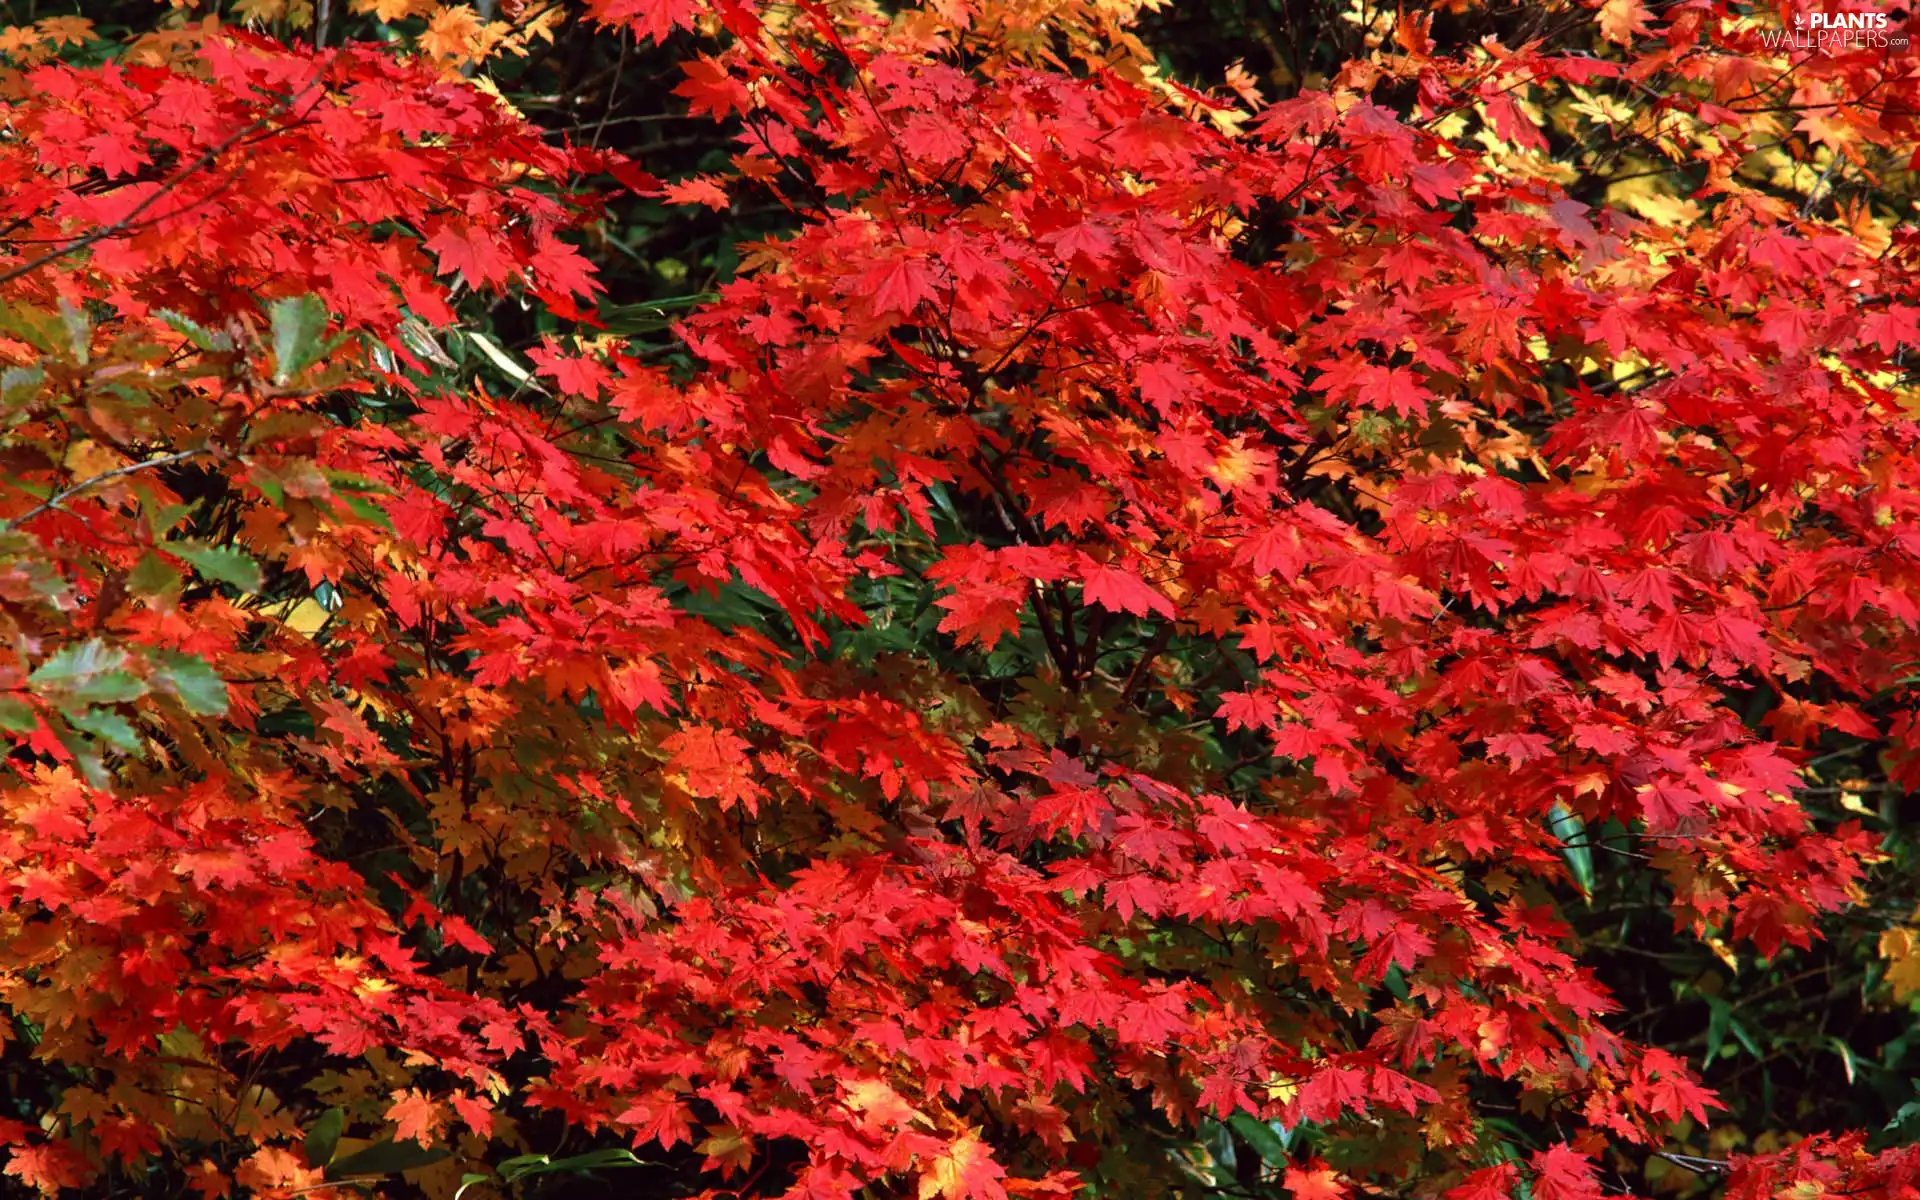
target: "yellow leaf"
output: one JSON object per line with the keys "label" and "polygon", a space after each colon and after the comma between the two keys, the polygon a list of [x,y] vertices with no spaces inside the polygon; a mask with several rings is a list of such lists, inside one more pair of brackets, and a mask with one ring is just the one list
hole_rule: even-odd
{"label": "yellow leaf", "polygon": [[921,1173],[918,1189],[919,1200],[930,1200],[937,1196],[952,1200],[966,1200],[977,1197],[986,1200],[1001,1200],[1007,1194],[998,1181],[1006,1172],[993,1160],[990,1150],[971,1132],[952,1143],[945,1152],[931,1159]]}
{"label": "yellow leaf", "polygon": [[70,446],[65,455],[63,464],[76,482],[100,476],[128,464],[130,460],[112,450],[89,439],[81,439]]}
{"label": "yellow leaf", "polygon": [[1697,203],[1689,199],[1661,192],[1633,194],[1626,198],[1626,204],[1639,215],[1660,225],[1671,227],[1687,226],[1699,222],[1703,211]]}
{"label": "yellow leaf", "polygon": [[916,1109],[888,1085],[880,1080],[865,1079],[844,1086],[845,1101],[848,1107],[881,1125],[900,1127],[912,1122],[930,1124],[928,1118]]}
{"label": "yellow leaf", "polygon": [[320,629],[332,615],[328,609],[313,598],[308,597],[293,605],[283,618],[283,624],[294,631],[310,637]]}
{"label": "yellow leaf", "polygon": [[696,1152],[707,1155],[709,1168],[723,1164],[732,1168],[743,1168],[751,1162],[753,1153],[753,1143],[749,1136],[734,1126],[726,1125],[718,1128],[695,1148]]}
{"label": "yellow leaf", "polygon": [[466,5],[444,7],[434,15],[427,29],[419,39],[420,48],[435,57],[445,59],[463,59],[472,56],[478,44],[481,26],[475,10]]}
{"label": "yellow leaf", "polygon": [[426,14],[436,8],[432,0],[352,0],[352,10],[359,14],[372,13],[380,22],[390,24],[413,16]]}
{"label": "yellow leaf", "polygon": [[490,78],[484,75],[476,75],[471,81],[478,90],[486,94],[508,115],[519,120],[525,120],[524,115],[511,103]]}
{"label": "yellow leaf", "polygon": [[1622,45],[1630,45],[1635,36],[1648,33],[1647,12],[1642,0],[1606,0],[1600,7],[1598,22],[1601,33],[1607,40]]}
{"label": "yellow leaf", "polygon": [[1920,944],[1913,929],[1897,928],[1883,931],[1879,943],[1879,950],[1882,956],[1891,961],[1887,977],[1897,999],[1904,1001],[1920,994]]}
{"label": "yellow leaf", "polygon": [[285,0],[238,0],[234,10],[244,21],[251,23],[263,23],[275,20],[282,16],[286,9]]}
{"label": "yellow leaf", "polygon": [[93,24],[90,20],[76,16],[46,17],[37,23],[43,37],[55,44],[83,45],[94,38]]}
{"label": "yellow leaf", "polygon": [[1271,455],[1263,451],[1247,448],[1244,444],[1244,438],[1236,438],[1234,442],[1226,447],[1208,472],[1212,479],[1224,490],[1231,490],[1249,481],[1271,464]]}
{"label": "yellow leaf", "polygon": [[1570,91],[1577,99],[1570,107],[1573,112],[1587,117],[1595,123],[1604,125],[1627,124],[1633,120],[1635,113],[1631,107],[1610,96],[1592,93],[1578,87],[1571,87]]}
{"label": "yellow leaf", "polygon": [[[28,55],[39,47],[41,40],[41,34],[31,26],[9,26],[0,30],[0,54],[17,58]],[[37,54],[33,56],[36,60],[42,56]]]}
{"label": "yellow leaf", "polygon": [[1270,1102],[1282,1104],[1291,1103],[1298,1093],[1298,1083],[1294,1079],[1275,1073],[1266,1085],[1266,1097]]}
{"label": "yellow leaf", "polygon": [[1711,937],[1705,940],[1709,948],[1731,970],[1737,972],[1739,968],[1737,956],[1731,947],[1722,939],[1718,937]]}

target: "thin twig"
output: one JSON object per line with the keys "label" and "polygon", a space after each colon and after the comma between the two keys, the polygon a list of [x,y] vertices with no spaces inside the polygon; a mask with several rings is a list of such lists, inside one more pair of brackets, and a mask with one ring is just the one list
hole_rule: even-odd
{"label": "thin twig", "polygon": [[1662,1151],[1653,1151],[1656,1156],[1697,1174],[1707,1174],[1722,1173],[1729,1170],[1731,1164],[1726,1160],[1706,1158]]}
{"label": "thin twig", "polygon": [[11,530],[46,512],[60,508],[69,499],[100,484],[145,470],[165,467],[212,451],[203,447],[136,462],[82,480],[10,521],[0,523],[0,530]]}
{"label": "thin twig", "polygon": [[609,119],[612,115],[618,96],[618,90],[634,39],[622,37],[619,57],[613,78],[608,91],[606,103],[598,125],[594,131],[591,143],[592,148],[597,150]]}
{"label": "thin twig", "polygon": [[1130,672],[1122,687],[1120,702],[1123,706],[1131,702],[1148,677],[1152,664],[1165,649],[1170,641],[1174,631],[1174,624],[1170,621],[1161,625]]}

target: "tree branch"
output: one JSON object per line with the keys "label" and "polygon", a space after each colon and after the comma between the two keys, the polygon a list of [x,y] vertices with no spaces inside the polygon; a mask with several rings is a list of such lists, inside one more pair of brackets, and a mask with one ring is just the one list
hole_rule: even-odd
{"label": "tree branch", "polygon": [[98,485],[145,470],[165,467],[211,452],[209,448],[202,447],[132,463],[82,480],[10,521],[0,522],[0,531],[13,529],[48,511],[59,509],[67,500]]}

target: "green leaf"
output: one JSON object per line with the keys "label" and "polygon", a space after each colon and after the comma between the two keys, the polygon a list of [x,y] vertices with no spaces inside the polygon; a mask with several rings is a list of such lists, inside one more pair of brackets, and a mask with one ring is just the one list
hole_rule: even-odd
{"label": "green leaf", "polygon": [[463,336],[480,350],[503,373],[520,385],[544,392],[544,388],[533,381],[532,373],[515,361],[486,335],[476,331],[464,331]]}
{"label": "green leaf", "polygon": [[536,1175],[555,1174],[580,1174],[602,1169],[635,1167],[653,1165],[639,1158],[626,1148],[607,1148],[556,1160],[546,1155],[524,1155],[502,1161],[497,1167],[502,1179],[509,1183]]}
{"label": "green leaf", "polygon": [[1550,828],[1563,844],[1563,854],[1575,883],[1584,895],[1591,896],[1595,879],[1592,850],[1585,843],[1585,826],[1579,815],[1557,801],[1551,809]]}
{"label": "green leaf", "polygon": [[337,1107],[327,1109],[318,1117],[304,1138],[303,1148],[309,1166],[324,1166],[331,1161],[344,1127],[344,1109]]}
{"label": "green leaf", "polygon": [[138,753],[141,748],[140,739],[127,719],[111,709],[92,709],[68,719],[74,727],[127,753]]}
{"label": "green leaf", "polygon": [[192,1032],[182,1027],[177,1027],[158,1035],[156,1040],[163,1052],[175,1058],[199,1062],[207,1062],[204,1043]]}
{"label": "green leaf", "polygon": [[1707,997],[1709,1009],[1709,1019],[1706,1037],[1705,1064],[1710,1064],[1717,1059],[1725,1041],[1731,1016],[1731,1010],[1727,1000],[1717,996]]}
{"label": "green leaf", "polygon": [[337,495],[336,499],[340,500],[355,514],[364,520],[390,531],[394,529],[390,516],[384,508],[362,496],[349,493]]}
{"label": "green leaf", "polygon": [[168,326],[189,339],[191,343],[201,350],[211,352],[223,352],[233,350],[233,341],[227,333],[211,331],[186,316],[170,310],[163,310],[158,315]]}
{"label": "green leaf", "polygon": [[148,553],[127,577],[127,587],[135,596],[152,597],[163,595],[178,587],[180,583],[180,573],[157,554]]}
{"label": "green leaf", "polygon": [[598,318],[607,322],[643,318],[656,313],[694,308],[717,299],[717,292],[702,292],[673,297],[624,304],[603,302],[598,309]]}
{"label": "green leaf", "polygon": [[16,336],[44,354],[56,353],[60,345],[59,334],[43,311],[33,309],[0,305],[0,331]]}
{"label": "green leaf", "polygon": [[1848,1044],[1838,1036],[1830,1036],[1826,1039],[1829,1046],[1842,1060],[1846,1082],[1850,1087],[1855,1082],[1856,1070],[1856,1063],[1852,1050]]}
{"label": "green leaf", "polygon": [[225,682],[212,666],[203,659],[188,655],[166,654],[161,658],[162,666],[155,676],[179,698],[188,711],[198,715],[218,716],[226,714],[229,700]]}
{"label": "green leaf", "polygon": [[89,786],[99,789],[108,788],[110,781],[103,758],[94,745],[76,731],[68,728],[60,728],[55,731],[60,741],[73,757],[74,763]]}
{"label": "green leaf", "polygon": [[1279,1165],[1288,1162],[1288,1138],[1272,1124],[1257,1119],[1246,1113],[1236,1113],[1230,1119],[1231,1126],[1269,1165]]}
{"label": "green leaf", "polygon": [[194,511],[194,505],[167,505],[152,507],[147,525],[158,538],[171,530]]}
{"label": "green leaf", "polygon": [[925,485],[927,493],[937,511],[946,517],[955,530],[966,530],[966,524],[954,505],[945,487],[937,482],[931,482]]}
{"label": "green leaf", "polygon": [[29,684],[35,692],[69,704],[109,704],[136,699],[147,692],[146,684],[124,669],[129,661],[128,653],[97,638],[84,643],[64,647],[40,665],[29,678]]}
{"label": "green leaf", "polygon": [[326,1166],[326,1176],[332,1180],[364,1175],[390,1175],[432,1164],[450,1156],[445,1148],[426,1148],[411,1140],[403,1142],[381,1141]]}
{"label": "green leaf", "polygon": [[315,295],[309,294],[275,301],[269,308],[276,366],[276,382],[284,385],[314,363],[326,350],[319,337],[326,327],[328,316],[325,306]]}
{"label": "green leaf", "polygon": [[0,696],[0,728],[12,733],[25,734],[31,733],[37,726],[37,715],[33,706],[24,700],[14,696]]}
{"label": "green leaf", "polygon": [[82,309],[63,298],[60,303],[60,316],[67,334],[69,347],[76,362],[82,365],[88,364],[91,348],[93,324],[89,315]]}
{"label": "green leaf", "polygon": [[488,1182],[492,1177],[484,1174],[468,1173],[463,1173],[460,1184],[453,1195],[453,1200],[459,1200],[467,1190],[475,1184]]}
{"label": "green leaf", "polygon": [[378,481],[345,471],[328,470],[324,474],[336,491],[344,491],[385,495],[394,495],[393,489]]}
{"label": "green leaf", "polygon": [[204,577],[215,582],[228,584],[243,592],[255,592],[262,586],[262,576],[259,566],[248,554],[229,546],[207,546],[197,542],[170,543],[166,548],[189,563]]}
{"label": "green leaf", "polygon": [[0,404],[11,406],[36,396],[44,379],[44,371],[38,366],[12,366],[0,371]]}

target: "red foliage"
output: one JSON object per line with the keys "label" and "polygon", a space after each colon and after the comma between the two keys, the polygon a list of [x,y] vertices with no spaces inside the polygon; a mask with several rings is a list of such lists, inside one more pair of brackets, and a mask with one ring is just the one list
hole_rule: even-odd
{"label": "red foliage", "polygon": [[[191,69],[42,67],[25,78],[0,155],[8,361],[9,476],[0,489],[0,684],[19,746],[0,792],[0,999],[40,1029],[39,1057],[80,1069],[41,1129],[11,1128],[11,1175],[50,1192],[195,1147],[207,1190],[312,1186],[297,1134],[319,1108],[484,1162],[542,1114],[661,1153],[689,1145],[719,1186],[834,1197],[890,1175],[952,1200],[1070,1192],[1069,1147],[1135,1110],[1367,1129],[1381,1149],[1364,1171],[1304,1164],[1285,1186],[1319,1198],[1417,1171],[1451,1197],[1592,1198],[1597,1147],[1641,1143],[1715,1105],[1679,1060],[1608,1030],[1609,999],[1543,896],[1568,883],[1564,817],[1631,828],[1669,881],[1678,925],[1776,952],[1850,900],[1872,845],[1856,828],[1816,829],[1791,796],[1822,732],[1885,741],[1898,779],[1917,777],[1912,719],[1869,716],[1920,656],[1920,470],[1897,357],[1916,329],[1914,239],[1810,218],[1738,179],[1751,46],[1694,7],[1599,18],[1635,51],[1609,60],[1515,46],[1485,69],[1433,56],[1412,17],[1375,61],[1263,110],[1154,81],[1105,10],[1041,6],[941,4],[894,19],[805,5],[763,25],[750,6],[634,3],[595,10],[646,39],[704,30],[682,96],[743,132],[733,178],[656,183],[612,156],[557,150],[482,94],[365,46],[317,55],[211,38]],[[796,220],[678,331],[701,365],[691,376],[554,341],[513,396],[429,387],[420,322],[453,325],[445,287],[524,288],[564,313],[595,288],[550,181],[602,169],[684,205],[760,188]],[[1671,232],[1598,208],[1441,125],[1465,108],[1510,150],[1543,139],[1515,90],[1619,77],[1659,82],[1667,109],[1722,131],[1699,228]],[[1826,96],[1823,135],[1907,151],[1912,130],[1853,98],[1915,89],[1883,63],[1827,58],[1793,85]],[[1741,1165],[1735,1189],[1912,1187],[1912,1165],[1836,1141]],[[1522,1165],[1475,1158],[1476,1087],[1494,1081],[1583,1131]],[[929,620],[911,654],[867,659],[847,647],[916,593]],[[988,652],[1030,645],[1033,679],[995,694]],[[1257,779],[1210,761],[1188,722],[1268,768]],[[305,294],[345,340],[302,357]],[[759,606],[748,625],[696,597],[746,590]],[[338,609],[316,630],[299,601],[322,583]],[[391,841],[358,857],[335,850],[369,822]],[[1742,714],[1756,691],[1780,697],[1763,734]],[[1420,97],[1400,114],[1369,98],[1390,83]]]}

